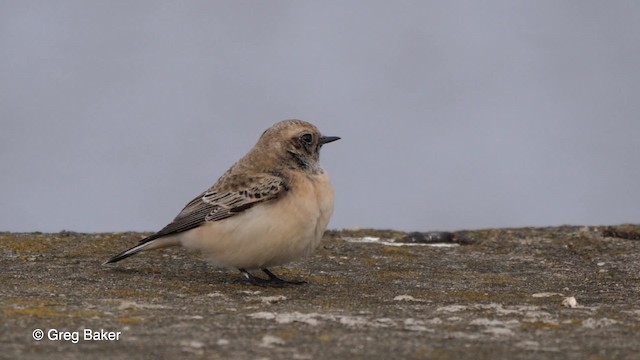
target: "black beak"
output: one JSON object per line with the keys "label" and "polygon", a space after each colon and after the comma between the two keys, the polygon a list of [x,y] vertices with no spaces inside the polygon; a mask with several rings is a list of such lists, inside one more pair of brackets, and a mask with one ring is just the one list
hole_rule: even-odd
{"label": "black beak", "polygon": [[333,136],[321,136],[319,140],[319,144],[321,145],[335,141],[336,141],[342,138],[334,136]]}

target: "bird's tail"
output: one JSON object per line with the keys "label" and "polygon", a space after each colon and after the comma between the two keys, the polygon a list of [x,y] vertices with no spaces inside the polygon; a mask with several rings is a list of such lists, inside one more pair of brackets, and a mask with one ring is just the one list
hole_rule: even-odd
{"label": "bird's tail", "polygon": [[117,262],[143,251],[179,245],[178,240],[174,237],[164,237],[160,238],[148,238],[144,239],[137,245],[131,248],[113,256],[102,264],[104,265]]}

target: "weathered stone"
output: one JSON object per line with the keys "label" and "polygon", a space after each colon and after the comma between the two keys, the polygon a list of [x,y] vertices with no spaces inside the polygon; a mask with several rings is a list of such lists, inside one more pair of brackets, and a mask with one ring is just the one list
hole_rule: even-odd
{"label": "weathered stone", "polygon": [[[144,234],[128,233],[90,234],[0,233],[0,358],[48,359],[123,358],[301,358],[324,359],[357,358],[531,359],[548,358],[577,359],[597,358],[636,359],[640,351],[640,242],[611,234],[607,228],[566,226],[551,228],[497,229],[457,232],[453,236],[475,240],[468,246],[436,247],[428,245],[355,242],[344,240],[368,236],[396,241],[408,234],[395,231],[362,230],[328,232],[322,247],[311,257],[273,271],[284,279],[306,279],[310,284],[281,288],[262,288],[247,284],[239,272],[216,270],[197,257],[178,248],[141,254],[108,267],[100,264],[113,254],[135,243]],[[576,298],[575,308],[562,306],[564,298]],[[638,233],[640,227],[626,224],[625,233]],[[43,340],[33,340],[34,330],[42,329]],[[99,336],[84,340],[86,330]]]}
{"label": "weathered stone", "polygon": [[450,232],[432,231],[434,232],[411,232],[400,238],[397,242],[406,243],[421,243],[425,244],[434,243],[450,243],[454,241],[454,234]]}

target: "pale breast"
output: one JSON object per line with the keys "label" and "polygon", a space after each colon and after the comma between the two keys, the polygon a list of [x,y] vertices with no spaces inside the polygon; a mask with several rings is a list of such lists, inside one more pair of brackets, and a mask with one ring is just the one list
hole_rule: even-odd
{"label": "pale breast", "polygon": [[183,246],[204,252],[211,262],[220,266],[251,269],[281,265],[301,257],[310,255],[319,244],[333,211],[333,189],[327,175],[323,173],[308,175],[304,173],[296,173],[291,176],[291,189],[281,198],[262,203],[235,216],[218,221],[210,222],[200,227],[181,234],[180,239]]}
{"label": "pale breast", "polygon": [[325,172],[314,176],[311,181],[315,183],[316,195],[316,199],[319,209],[319,213],[316,228],[316,232],[317,242],[321,239],[328,224],[334,208],[334,190],[327,173]]}

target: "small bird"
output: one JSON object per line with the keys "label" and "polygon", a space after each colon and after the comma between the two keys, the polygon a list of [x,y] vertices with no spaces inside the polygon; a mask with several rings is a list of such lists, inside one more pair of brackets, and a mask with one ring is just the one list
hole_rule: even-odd
{"label": "small bird", "polygon": [[[310,255],[318,246],[333,212],[334,192],[328,174],[320,167],[319,154],[322,145],[341,139],[335,136],[323,136],[315,126],[302,120],[285,120],[275,124],[263,133],[254,147],[222,175],[213,186],[188,203],[173,221],[159,231],[141,240],[137,245],[110,258],[104,264],[116,262],[143,251],[181,245],[185,248],[202,252],[213,265],[238,269],[250,283],[264,286],[268,285],[279,286],[306,283],[302,281],[287,281],[276,276],[267,268],[282,265],[300,257]],[[269,279],[253,276],[249,271],[261,269]]]}

